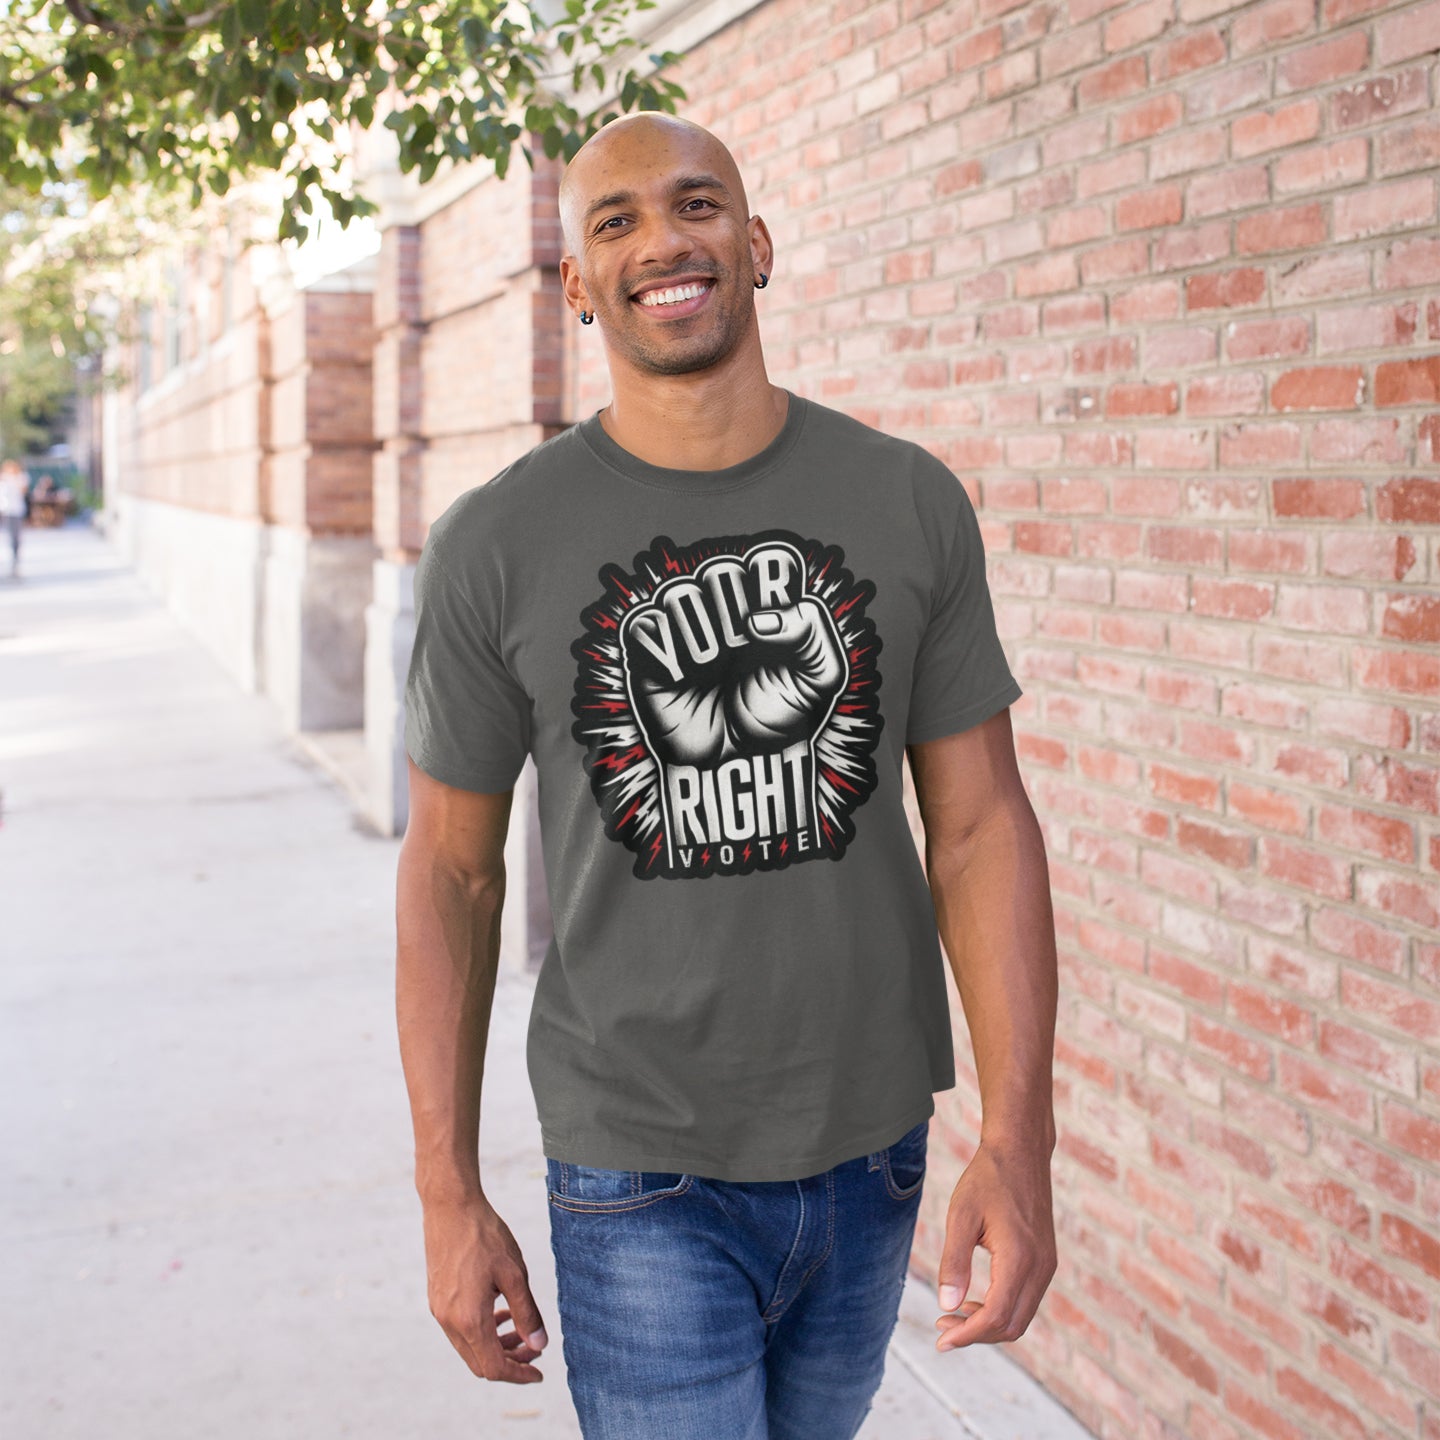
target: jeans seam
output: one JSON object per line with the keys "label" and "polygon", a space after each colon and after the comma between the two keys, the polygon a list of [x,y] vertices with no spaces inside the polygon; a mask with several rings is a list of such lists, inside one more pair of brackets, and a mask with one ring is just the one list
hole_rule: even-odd
{"label": "jeans seam", "polygon": [[666,1190],[637,1194],[628,1198],[588,1201],[578,1200],[562,1192],[550,1192],[549,1199],[551,1204],[574,1213],[621,1213],[642,1208],[666,1199],[675,1198],[687,1192],[693,1183],[694,1176],[686,1174],[678,1186]]}
{"label": "jeans seam", "polygon": [[769,1322],[779,1318],[779,1312],[789,1303],[784,1294],[784,1287],[786,1276],[803,1236],[806,1213],[804,1192],[800,1181],[795,1182],[800,1202],[800,1214],[791,1246],[777,1281],[775,1294],[763,1313],[762,1318]]}

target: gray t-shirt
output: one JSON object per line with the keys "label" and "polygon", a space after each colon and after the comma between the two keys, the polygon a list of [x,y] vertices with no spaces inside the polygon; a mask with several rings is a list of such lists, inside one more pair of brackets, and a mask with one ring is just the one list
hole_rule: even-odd
{"label": "gray t-shirt", "polygon": [[530,753],[537,766],[542,845],[555,934],[537,979],[526,1052],[547,1156],[572,1163],[750,1181],[799,1179],[890,1144],[935,1110],[931,1093],[954,1086],[953,1042],[934,909],[901,799],[904,746],[972,728],[1021,696],[996,634],[977,517],[955,474],[922,448],[789,391],[787,420],[775,440],[752,458],[716,472],[658,468],[623,450],[591,415],[461,496],[434,522],[415,574],[416,634],[406,691],[406,748],[417,765],[442,783],[482,793],[510,790]]}

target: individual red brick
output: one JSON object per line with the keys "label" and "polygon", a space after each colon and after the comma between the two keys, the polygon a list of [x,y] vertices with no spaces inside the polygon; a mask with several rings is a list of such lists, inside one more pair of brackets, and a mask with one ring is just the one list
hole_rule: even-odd
{"label": "individual red brick", "polygon": [[1425,1324],[1431,1314],[1431,1305],[1425,1290],[1401,1278],[1340,1236],[1331,1236],[1329,1244],[1329,1267],[1332,1274],[1402,1318],[1417,1324]]}
{"label": "individual red brick", "polygon": [[1380,1218],[1380,1243],[1386,1252],[1419,1268],[1433,1281],[1440,1282],[1440,1241],[1432,1230],[1419,1227],[1405,1217],[1386,1211]]}
{"label": "individual red brick", "polygon": [[1403,1376],[1430,1396],[1440,1400],[1440,1348],[1432,1341],[1417,1340],[1398,1326],[1390,1336],[1390,1353],[1397,1368]]}
{"label": "individual red brick", "polygon": [[1236,223],[1235,250],[1240,256],[1265,254],[1318,247],[1327,241],[1325,208],[1320,204],[1315,203],[1268,211],[1259,215],[1244,216]]}
{"label": "individual red brick", "polygon": [[1220,1387],[1219,1373],[1213,1363],[1173,1331],[1152,1322],[1150,1329],[1157,1353],[1190,1381],[1212,1394],[1218,1394]]}
{"label": "individual red brick", "polygon": [[1393,693],[1407,693],[1422,696],[1440,695],[1440,655],[1416,651],[1380,650],[1357,646],[1352,653],[1357,681],[1362,688]]}
{"label": "individual red brick", "polygon": [[1199,1246],[1169,1235],[1157,1229],[1151,1229],[1147,1236],[1147,1247],[1156,1261],[1202,1294],[1217,1298],[1221,1292],[1223,1267],[1212,1262],[1207,1251]]}
{"label": "individual red brick", "polygon": [[1249,834],[1193,820],[1182,816],[1177,819],[1175,831],[1176,843],[1182,851],[1206,856],[1218,863],[1237,868],[1247,868],[1253,863],[1254,841]]}
{"label": "individual red brick", "polygon": [[1380,1130],[1382,1137],[1410,1153],[1431,1164],[1440,1163],[1440,1119],[1416,1112],[1390,1100],[1381,1105]]}
{"label": "individual red brick", "polygon": [[1404,864],[1414,864],[1416,853],[1414,826],[1408,821],[1374,812],[1333,805],[1322,805],[1317,812],[1317,833],[1320,838],[1340,847],[1363,850],[1380,858]]}
{"label": "individual red brick", "polygon": [[1147,769],[1149,789],[1157,798],[1211,810],[1218,809],[1219,781],[1215,776],[1182,771],[1152,761]]}
{"label": "individual red brick", "polygon": [[1383,534],[1353,535],[1333,533],[1323,536],[1321,573],[1344,578],[1384,579],[1402,580],[1410,576],[1417,562],[1417,553],[1414,541],[1410,537]]}
{"label": "individual red brick", "polygon": [[1359,1361],[1344,1349],[1327,1341],[1318,1346],[1316,1356],[1323,1374],[1344,1385],[1361,1405],[1406,1432],[1414,1431],[1416,1417],[1415,1401],[1402,1387],[1393,1383],[1381,1373]]}
{"label": "individual red brick", "polygon": [[1270,1079],[1273,1061],[1271,1047],[1227,1026],[1215,1022],[1200,1014],[1191,1016],[1191,1044],[1201,1051],[1212,1055],[1238,1072],[1258,1081]]}
{"label": "individual red brick", "polygon": [[1440,524],[1440,480],[1415,478],[1386,481],[1376,487],[1375,498],[1377,519],[1397,523]]}
{"label": "individual red brick", "polygon": [[1296,1271],[1290,1279],[1291,1298],[1300,1311],[1319,1320],[1349,1344],[1378,1360],[1382,1341],[1380,1324],[1374,1313],[1357,1305],[1347,1296],[1307,1274]]}
{"label": "individual red brick", "polygon": [[1273,585],[1249,581],[1213,579],[1196,576],[1192,588],[1192,607],[1195,613],[1233,619],[1258,620],[1270,615],[1274,605],[1275,589]]}
{"label": "individual red brick", "polygon": [[1193,1002],[1217,1009],[1223,1005],[1225,980],[1209,968],[1195,964],[1152,944],[1147,969],[1154,981],[1177,991]]}
{"label": "individual red brick", "polygon": [[1178,388],[1172,381],[1160,385],[1134,384],[1117,384],[1110,387],[1106,395],[1104,414],[1109,418],[1171,415],[1178,411]]}
{"label": "individual red brick", "polygon": [[1340,999],[1353,1014],[1364,1015],[1367,1020],[1402,1032],[1422,1041],[1440,1042],[1440,1003],[1415,994],[1412,990],[1382,980],[1358,970],[1347,968],[1341,974]]}
{"label": "individual red brick", "polygon": [[1239,780],[1230,780],[1225,788],[1225,806],[1229,814],[1239,816],[1254,825],[1292,835],[1304,835],[1309,823],[1309,806],[1291,793],[1247,784]]}
{"label": "individual red brick", "polygon": [[1225,1402],[1227,1410],[1245,1425],[1247,1435],[1261,1437],[1265,1440],[1315,1440],[1274,1408],[1248,1390],[1228,1378],[1225,1385]]}
{"label": "individual red brick", "polygon": [[1381,616],[1380,633],[1388,639],[1398,639],[1426,644],[1440,644],[1440,596],[1428,595],[1385,595],[1385,608]]}
{"label": "individual red brick", "polygon": [[1342,788],[1348,769],[1348,758],[1345,753],[1332,748],[1288,742],[1283,742],[1275,746],[1273,757],[1274,772],[1279,777],[1301,778],[1316,786],[1333,789]]}
{"label": "individual red brick", "polygon": [[1316,1000],[1334,999],[1338,990],[1338,966],[1335,961],[1313,956],[1308,950],[1267,940],[1253,943],[1249,953],[1249,969],[1255,974],[1294,993]]}
{"label": "individual red brick", "polygon": [[1144,1169],[1135,1167],[1128,1170],[1125,1177],[1125,1190],[1127,1202],[1138,1207],[1179,1233],[1187,1233],[1195,1228],[1196,1209],[1193,1201],[1180,1190],[1160,1184]]}
{"label": "individual red brick", "polygon": [[1236,1171],[1243,1171],[1263,1181],[1271,1177],[1273,1167],[1268,1146],[1232,1125],[1217,1121],[1202,1113],[1195,1116],[1193,1124],[1194,1140],[1198,1146],[1226,1155]]}
{"label": "individual red brick", "polygon": [[1392,973],[1400,973],[1404,965],[1406,940],[1389,927],[1374,924],[1358,916],[1330,907],[1321,907],[1312,916],[1310,930],[1313,941],[1325,950]]}
{"label": "individual red brick", "polygon": [[1356,793],[1369,799],[1431,815],[1440,815],[1440,769],[1407,765],[1394,757],[1362,755],[1356,758],[1354,788]]}
{"label": "individual red brick", "polygon": [[1232,981],[1228,988],[1228,1008],[1233,1018],[1243,1025],[1263,1032],[1292,1045],[1308,1046],[1314,1034],[1314,1016],[1308,1008],[1255,986],[1239,981]]}
{"label": "individual red brick", "polygon": [[1230,530],[1225,538],[1230,569],[1267,573],[1302,573],[1310,568],[1313,543],[1312,537],[1296,530]]}
{"label": "individual red brick", "polygon": [[1275,1386],[1277,1395],[1310,1417],[1312,1423],[1330,1440],[1370,1440],[1370,1431],[1362,1417],[1295,1368],[1286,1366],[1276,1371]]}
{"label": "individual red brick", "polygon": [[1277,517],[1290,517],[1312,519],[1350,519],[1365,512],[1365,487],[1362,482],[1351,480],[1278,479],[1272,482],[1272,499]]}
{"label": "individual red brick", "polygon": [[1356,872],[1356,900],[1360,903],[1410,920],[1417,924],[1433,927],[1440,916],[1440,893],[1434,885],[1402,879],[1391,873],[1359,865]]}
{"label": "individual red brick", "polygon": [[1313,1107],[1318,1107],[1355,1125],[1367,1127],[1373,1123],[1374,1105],[1370,1089],[1363,1084],[1340,1074],[1331,1066],[1318,1064],[1292,1052],[1281,1050],[1277,1056],[1277,1083],[1283,1092]]}
{"label": "individual red brick", "polygon": [[1407,1096],[1414,1096],[1417,1084],[1416,1059],[1411,1047],[1395,1044],[1356,1027],[1326,1018],[1321,1020],[1317,1048],[1319,1055],[1365,1076],[1374,1082]]}
{"label": "individual red brick", "polygon": [[1346,860],[1302,847],[1289,844],[1275,837],[1266,836],[1259,840],[1258,868],[1261,874],[1286,884],[1297,886],[1331,899],[1349,899],[1353,891],[1352,868]]}
{"label": "individual red brick", "polygon": [[1284,1311],[1270,1302],[1256,1286],[1236,1272],[1227,1277],[1227,1288],[1230,1307],[1236,1315],[1262,1334],[1271,1345],[1294,1355],[1309,1355],[1308,1328],[1295,1323],[1287,1305]]}
{"label": "individual red brick", "polygon": [[1356,409],[1364,401],[1364,370],[1357,365],[1340,367],[1314,367],[1284,372],[1271,383],[1270,404],[1274,411]]}

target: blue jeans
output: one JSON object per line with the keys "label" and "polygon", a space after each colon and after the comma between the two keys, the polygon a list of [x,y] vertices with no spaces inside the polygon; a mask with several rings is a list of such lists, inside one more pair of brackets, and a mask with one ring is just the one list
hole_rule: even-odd
{"label": "blue jeans", "polygon": [[883,1376],[886,1347],[895,1326],[924,1183],[928,1119],[887,1148],[798,1181],[732,1183],[687,1174],[599,1169],[547,1158],[547,1188],[567,1379],[585,1440],[848,1440],[864,1421]]}

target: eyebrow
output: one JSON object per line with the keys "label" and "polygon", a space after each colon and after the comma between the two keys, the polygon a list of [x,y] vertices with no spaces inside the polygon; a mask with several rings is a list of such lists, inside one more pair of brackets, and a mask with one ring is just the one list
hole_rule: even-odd
{"label": "eyebrow", "polygon": [[[714,175],[703,174],[683,177],[674,183],[672,193],[679,193],[702,189],[716,189],[728,194],[725,184]],[[583,220],[587,224],[598,212],[612,207],[633,202],[637,197],[635,192],[626,190],[612,192],[595,200],[586,209]]]}

